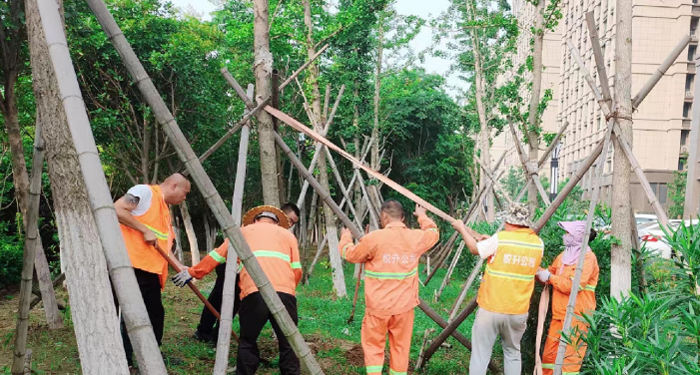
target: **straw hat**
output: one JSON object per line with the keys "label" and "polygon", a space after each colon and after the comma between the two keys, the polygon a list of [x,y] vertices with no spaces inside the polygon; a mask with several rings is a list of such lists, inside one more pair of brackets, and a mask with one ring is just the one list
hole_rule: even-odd
{"label": "straw hat", "polygon": [[250,210],[244,215],[243,220],[243,226],[253,224],[256,218],[262,217],[266,217],[277,221],[279,226],[287,229],[291,226],[289,219],[284,212],[276,207],[268,205],[261,205],[263,206],[258,206]]}
{"label": "straw hat", "polygon": [[513,203],[504,211],[499,213],[498,217],[503,220],[508,224],[520,226],[525,227],[532,227],[532,223],[529,218],[530,215],[528,207],[526,205],[519,203]]}

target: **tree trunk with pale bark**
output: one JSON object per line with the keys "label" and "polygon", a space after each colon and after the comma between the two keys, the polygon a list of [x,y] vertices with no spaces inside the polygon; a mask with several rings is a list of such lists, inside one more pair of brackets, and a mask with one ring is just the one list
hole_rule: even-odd
{"label": "tree trunk with pale bark", "polygon": [[[273,57],[270,51],[269,22],[268,0],[254,0],[254,47],[255,57],[254,68],[256,79],[255,87],[257,92],[257,98],[266,99],[272,95],[272,88],[271,77],[273,69]],[[258,130],[263,198],[264,204],[280,207],[277,164],[276,159],[277,152],[274,137],[274,126],[272,116],[265,111],[259,111],[256,116],[258,121]]]}
{"label": "tree trunk with pale bark", "polygon": [[188,238],[190,248],[192,265],[193,266],[200,262],[200,253],[197,239],[191,216],[187,205],[185,201],[183,201],[180,206],[180,210],[182,215],[183,220],[186,234]]}
{"label": "tree trunk with pale bark", "polygon": [[[632,247],[631,238],[632,229],[629,217],[631,208],[630,183],[631,167],[620,144],[615,140],[614,145],[614,164],[612,188],[612,235],[620,241],[612,243],[611,256],[611,296],[615,298],[628,295],[631,289],[631,251]],[[631,144],[633,139],[632,128],[632,105],[631,100],[632,78],[632,2],[618,0],[616,6],[616,25],[615,56],[616,66],[614,90],[617,112],[617,121],[623,133]]]}
{"label": "tree trunk with pale bark", "polygon": [[[29,175],[27,170],[19,121],[19,113],[16,101],[15,86],[22,64],[19,60],[20,56],[21,43],[23,43],[24,29],[20,28],[9,35],[5,36],[6,40],[0,41],[0,47],[5,58],[0,60],[2,64],[4,75],[4,100],[0,101],[0,111],[3,116],[10,146],[14,189],[16,198],[23,218],[23,229],[26,234],[27,228],[26,218],[29,196]],[[39,287],[44,305],[45,315],[50,329],[63,328],[63,321],[58,309],[54,290],[52,284],[49,267],[40,236],[36,238],[34,265],[39,283]],[[22,0],[14,0],[10,2],[11,13],[7,21],[11,23],[16,22],[22,7]],[[14,26],[6,26],[10,29]]]}
{"label": "tree trunk with pale bark", "polygon": [[[479,145],[482,161],[487,165],[483,165],[486,169],[490,170],[491,159],[490,154],[490,128],[486,119],[486,109],[484,101],[485,92],[482,62],[478,32],[475,28],[471,28],[471,35],[472,49],[474,53],[475,85],[475,93],[477,108],[477,112],[480,124]],[[487,209],[486,214],[486,221],[493,222],[495,218],[495,212],[493,194],[493,189],[489,188],[485,195]],[[467,1],[468,12],[473,21],[476,18],[474,6],[471,0]],[[488,178],[482,173],[480,173],[480,187],[485,186],[488,182]]]}
{"label": "tree trunk with pale bark", "polygon": [[[529,147],[529,162],[538,165],[539,135],[537,130],[540,126],[540,119],[538,115],[538,109],[541,93],[541,89],[543,65],[543,55],[544,23],[543,13],[545,8],[545,0],[540,0],[535,8],[535,27],[533,54],[532,88],[529,106],[528,129],[527,136]],[[539,194],[535,183],[528,184],[528,205],[531,213],[533,216],[538,205]],[[513,141],[519,142],[518,139]]]}
{"label": "tree trunk with pale bark", "polygon": [[90,205],[80,166],[58,90],[56,78],[49,55],[36,0],[26,0],[26,15],[37,110],[43,126],[42,135],[46,145],[46,157],[48,164],[59,238],[63,251],[67,285],[70,299],[71,313],[80,359],[82,374],[129,374],[104,253]]}

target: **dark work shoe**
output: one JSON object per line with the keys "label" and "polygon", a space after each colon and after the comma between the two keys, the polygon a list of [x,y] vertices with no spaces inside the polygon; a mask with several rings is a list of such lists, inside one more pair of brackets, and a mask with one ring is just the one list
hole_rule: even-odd
{"label": "dark work shoe", "polygon": [[213,332],[209,333],[205,333],[198,330],[196,330],[193,336],[196,340],[207,343],[212,344],[216,344],[218,339],[218,335]]}

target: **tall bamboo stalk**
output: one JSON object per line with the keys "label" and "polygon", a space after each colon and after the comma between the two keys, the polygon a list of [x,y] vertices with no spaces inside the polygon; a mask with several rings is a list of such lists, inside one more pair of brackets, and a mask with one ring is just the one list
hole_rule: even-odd
{"label": "tall bamboo stalk", "polygon": [[[113,202],[95,143],[87,114],[69,52],[61,18],[55,3],[47,0],[42,0],[38,3],[45,35],[68,123],[78,157],[84,180],[109,271],[112,284],[117,296],[129,337],[134,348],[141,371],[147,374],[167,374],[143,300],[138,293],[139,289],[120,229]],[[104,11],[108,13],[105,5],[100,1]]]}
{"label": "tall bamboo stalk", "polygon": [[462,241],[459,246],[443,280],[441,285],[438,290],[436,296],[435,295],[436,300],[439,299],[444,289],[448,284],[452,274],[460,258],[462,253],[465,246],[465,243]]}
{"label": "tall bamboo stalk", "polygon": [[[530,163],[518,138],[517,132],[509,118],[509,125],[514,142],[525,173],[527,174],[529,179],[533,180],[535,187],[546,206],[549,206],[551,203],[548,196],[541,183],[538,173],[540,166],[535,166]],[[530,214],[534,216],[534,209]],[[532,146],[531,151],[532,153]]]}
{"label": "tall bamboo stalk", "polygon": [[[217,344],[216,357],[213,373],[215,375],[225,375],[228,368],[231,334],[235,296],[235,285],[238,267],[237,260],[237,255],[230,244],[225,271],[224,285],[222,294],[221,315],[219,322],[219,332]],[[231,214],[236,224],[240,226],[242,211],[242,202],[246,177],[247,157],[250,129],[249,124],[244,124],[241,133],[241,137],[239,143],[238,162],[232,202]],[[248,87],[247,97],[251,99],[254,97],[254,87],[251,83]]]}
{"label": "tall bamboo stalk", "polygon": [[431,345],[428,348],[423,355],[425,362],[427,363],[435,352],[442,344],[446,339],[452,335],[452,334],[466,318],[474,312],[478,306],[476,295],[468,304],[466,308],[454,319],[450,321],[448,326],[440,333],[436,339],[432,341]]}
{"label": "tall bamboo stalk", "polygon": [[14,353],[12,367],[12,375],[24,374],[24,362],[26,350],[28,328],[35,255],[37,249],[38,227],[38,215],[41,191],[41,179],[44,161],[44,147],[41,132],[41,121],[37,121],[36,124],[33,159],[30,181],[28,205],[25,218],[26,234],[24,246],[23,263],[20,288],[17,325],[15,334]]}
{"label": "tall bamboo stalk", "polygon": [[187,168],[227,237],[233,245],[245,267],[255,283],[270,311],[278,323],[284,335],[303,364],[311,374],[322,374],[323,372],[280,299],[269,280],[260,266],[243,236],[238,225],[234,222],[224,203],[172,115],[111,14],[102,0],[87,0],[90,7],[125,64],[142,95],[153,111],[157,119]]}

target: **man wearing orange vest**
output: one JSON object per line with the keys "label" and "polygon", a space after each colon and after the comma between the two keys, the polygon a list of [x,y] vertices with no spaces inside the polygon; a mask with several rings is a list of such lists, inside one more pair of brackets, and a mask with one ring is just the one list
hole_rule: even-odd
{"label": "man wearing orange vest", "polygon": [[403,375],[407,374],[414,319],[414,308],[419,304],[418,291],[419,284],[418,273],[418,263],[421,256],[438,242],[440,236],[436,225],[426,214],[426,209],[417,205],[414,214],[418,219],[421,230],[410,230],[404,223],[404,212],[400,202],[388,200],[382,205],[380,219],[383,229],[372,232],[363,237],[357,245],[353,245],[352,233],[345,227],[342,231],[339,247],[342,257],[350,263],[365,263],[365,287],[366,309],[362,325],[361,336],[367,375],[381,374],[384,360],[384,349],[388,332],[390,351],[390,375]]}
{"label": "man wearing orange vest", "polygon": [[[174,237],[172,233],[169,205],[177,205],[183,202],[190,190],[190,182],[180,174],[173,174],[159,185],[137,185],[128,190],[127,194],[114,203],[120,224],[123,237],[134,271],[158,344],[162,343],[164,327],[164,310],[161,299],[161,293],[168,275],[168,263],[154,247],[158,246],[168,254],[171,249]],[[122,336],[129,366],[133,369],[133,349],[125,328],[122,326]],[[185,268],[173,257],[181,268]]]}
{"label": "man wearing orange vest", "polygon": [[505,222],[505,229],[486,240],[477,243],[462,221],[457,220],[451,224],[459,231],[471,253],[488,260],[477,298],[479,307],[472,331],[472,351],[469,375],[485,375],[496,339],[501,336],[504,358],[504,375],[521,375],[521,366],[520,341],[526,329],[530,298],[534,289],[534,280],[542,259],[544,244],[531,228],[528,208],[521,204],[512,204],[502,217]]}

